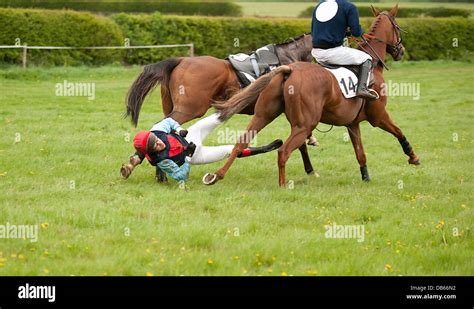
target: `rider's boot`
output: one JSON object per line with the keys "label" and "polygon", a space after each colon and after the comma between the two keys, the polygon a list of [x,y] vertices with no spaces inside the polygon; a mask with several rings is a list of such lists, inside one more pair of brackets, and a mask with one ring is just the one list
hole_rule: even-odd
{"label": "rider's boot", "polygon": [[241,158],[242,157],[247,157],[264,153],[272,151],[277,149],[283,144],[283,140],[278,139],[268,144],[263,146],[257,147],[249,147],[242,150],[242,151],[237,157]]}
{"label": "rider's boot", "polygon": [[368,88],[368,80],[371,68],[371,60],[367,60],[367,61],[360,65],[360,69],[359,80],[357,90],[357,96],[358,96],[373,100],[378,98],[378,96],[371,92]]}

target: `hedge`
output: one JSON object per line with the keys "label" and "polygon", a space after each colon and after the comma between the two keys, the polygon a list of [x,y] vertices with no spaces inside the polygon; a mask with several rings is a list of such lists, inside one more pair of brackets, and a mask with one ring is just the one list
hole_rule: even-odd
{"label": "hedge", "polygon": [[474,41],[471,39],[474,32],[474,24],[471,19],[456,17],[449,18],[426,18],[420,19],[415,18],[397,19],[399,25],[409,33],[403,35],[404,42],[403,43],[408,53],[408,60],[422,60],[451,59],[455,60],[470,59],[474,51]]}
{"label": "hedge", "polygon": [[[130,38],[132,45],[149,43],[156,44],[184,43],[191,42],[195,43],[195,50],[197,55],[211,55],[223,58],[231,53],[248,52],[271,42],[280,42],[291,36],[296,36],[305,32],[309,32],[311,21],[307,19],[267,19],[245,18],[236,19],[220,18],[205,19],[194,17],[180,17],[133,15],[120,14],[111,16],[123,30],[124,36]],[[404,45],[407,51],[406,59],[413,60],[429,60],[446,58],[455,59],[465,59],[468,54],[474,51],[474,42],[471,37],[474,32],[474,23],[469,19],[457,17],[450,18],[405,18],[397,19],[401,27],[407,30],[409,34],[403,34]],[[159,51],[154,55],[148,54],[132,57],[130,55],[126,58],[126,62],[133,63],[145,63],[171,56],[172,51]],[[364,29],[369,29],[374,18],[362,18],[361,23]],[[455,38],[458,46],[452,46]],[[237,39],[239,46],[233,45]]]}
{"label": "hedge", "polygon": [[[0,45],[15,45],[18,38],[21,44],[44,46],[103,46],[122,45],[124,41],[121,29],[110,19],[90,14],[67,11],[0,9]],[[47,50],[28,50],[28,61],[33,63],[46,65],[53,64],[101,64],[121,61],[123,52],[110,50],[63,50],[59,51]],[[0,49],[0,62],[16,63],[20,61],[21,49]]]}
{"label": "hedge", "polygon": [[[299,35],[309,31],[308,24],[296,19],[291,20],[244,18],[234,19],[222,18],[174,17],[154,15],[140,15],[118,14],[110,17],[122,28],[125,37],[130,39],[131,45],[152,44],[194,43],[196,55],[212,55],[217,57],[224,58],[231,53],[248,52],[256,49],[268,43],[275,42],[280,42],[290,37]],[[158,59],[162,59],[176,54],[177,50],[156,50],[152,51],[135,51],[128,53],[125,59],[127,63],[148,63]],[[178,52],[186,53],[186,49]]]}
{"label": "hedge", "polygon": [[[450,8],[440,7],[433,8],[404,8],[399,10],[397,14],[397,18],[414,17],[454,17],[452,16],[469,17],[471,14],[471,10],[467,9]],[[374,17],[370,6],[358,6],[359,16],[362,17]],[[311,17],[314,9],[315,5],[309,7],[300,13],[298,17]],[[381,10],[389,11],[391,7],[380,7],[376,6]]]}
{"label": "hedge", "polygon": [[6,6],[14,8],[32,8],[55,9],[70,9],[80,11],[86,11],[106,13],[133,12],[153,13],[157,11],[162,13],[184,15],[197,15],[220,16],[242,16],[242,8],[237,4],[229,2],[182,2],[171,1],[159,2],[148,2],[144,1],[134,2],[88,2],[82,1],[78,2],[62,1],[43,1],[21,0],[0,0],[0,6]]}
{"label": "hedge", "polygon": [[[123,45],[124,39],[128,38],[131,45],[194,43],[196,55],[208,55],[223,58],[232,53],[249,52],[269,43],[278,42],[310,31],[311,19],[275,19],[202,17],[162,16],[158,13],[150,15],[116,14],[107,18],[84,13],[65,11],[0,9],[0,45],[13,45],[16,37],[31,45],[93,46]],[[460,18],[399,18],[398,23],[409,32],[403,35],[408,60],[459,59],[468,58],[474,50],[474,41],[470,38],[474,32],[474,24],[470,19]],[[187,48],[176,49],[109,51],[111,50],[89,51],[80,50],[55,52],[51,51],[30,51],[29,61],[38,64],[100,64],[120,61],[126,64],[142,64],[155,62],[169,57],[187,54]],[[16,63],[20,62],[20,52],[16,50],[0,50],[0,62]],[[362,18],[361,23],[364,29],[368,29],[374,18]]]}

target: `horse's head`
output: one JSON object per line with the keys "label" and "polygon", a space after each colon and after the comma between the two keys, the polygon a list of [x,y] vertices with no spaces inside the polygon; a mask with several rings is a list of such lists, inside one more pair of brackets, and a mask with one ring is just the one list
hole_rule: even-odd
{"label": "horse's head", "polygon": [[379,40],[386,42],[386,52],[392,56],[395,61],[401,60],[405,52],[405,48],[402,43],[402,39],[401,32],[405,32],[398,24],[395,19],[398,11],[398,4],[388,12],[386,11],[381,12],[376,8],[372,7],[372,11],[375,17],[380,20],[380,28],[383,29],[384,38],[376,38]]}

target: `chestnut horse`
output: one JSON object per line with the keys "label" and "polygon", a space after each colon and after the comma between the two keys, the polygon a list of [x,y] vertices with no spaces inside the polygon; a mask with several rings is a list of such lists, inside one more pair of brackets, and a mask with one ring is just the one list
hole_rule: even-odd
{"label": "chestnut horse", "polygon": [[[226,100],[241,87],[240,86],[237,76],[229,61],[208,56],[172,58],[157,63],[145,66],[143,71],[134,82],[129,90],[126,101],[126,116],[131,116],[132,123],[137,126],[140,110],[145,98],[157,85],[161,83],[161,92],[163,112],[165,117],[171,117],[181,124],[203,116],[210,107],[212,100]],[[312,47],[312,35],[304,34],[296,38],[292,38],[282,43],[275,45],[275,50],[281,65],[284,65],[299,61],[312,61],[311,51]],[[253,115],[253,105],[239,112],[243,114]]]}
{"label": "chestnut horse", "polygon": [[[364,181],[370,180],[366,163],[366,158],[361,139],[359,123],[366,120],[374,127],[378,127],[394,135],[399,140],[404,152],[409,158],[408,163],[418,165],[420,162],[400,128],[392,121],[386,110],[387,96],[380,96],[377,100],[367,101],[359,98],[345,99],[340,90],[337,79],[328,71],[320,65],[299,62],[286,66],[282,66],[259,79],[253,84],[235,95],[228,102],[215,102],[215,108],[221,111],[221,119],[226,120],[246,106],[252,104],[256,101],[255,113],[242,139],[236,145],[231,155],[227,160],[224,166],[214,174],[206,174],[203,179],[204,184],[213,184],[219,180],[223,179],[238,153],[243,149],[254,135],[247,132],[257,132],[261,130],[278,116],[284,112],[291,126],[291,134],[278,151],[279,183],[281,187],[285,187],[285,165],[291,153],[296,149],[304,146],[305,138],[320,122],[333,125],[347,127],[360,167],[361,174]],[[369,42],[361,44],[359,48],[369,53],[374,60],[374,73],[375,83],[372,88],[380,93],[384,83],[382,65],[387,52],[397,61],[401,59],[404,53],[404,48],[401,42],[401,30],[395,20],[398,9],[397,5],[389,12],[381,12],[376,9],[372,8],[376,18],[372,25],[368,36],[373,38]],[[305,162],[305,170],[310,174],[313,170],[310,162]]]}
{"label": "chestnut horse", "polygon": [[[170,117],[182,124],[203,116],[210,107],[211,101],[219,99],[223,100],[227,99],[240,88],[237,76],[229,61],[209,56],[172,58],[153,64],[145,66],[144,70],[136,79],[129,90],[126,101],[126,116],[131,116],[132,123],[137,127],[140,110],[145,98],[157,85],[161,84],[162,109],[165,117]],[[289,39],[282,43],[275,45],[275,51],[281,65],[292,63],[298,61],[311,61],[312,39],[311,34],[304,34],[298,37]],[[157,181],[166,182],[166,175],[157,167]],[[252,104],[239,113],[252,115],[255,109]],[[317,140],[309,134],[309,145],[317,145]],[[309,161],[309,156],[306,151],[301,152],[304,161]]]}

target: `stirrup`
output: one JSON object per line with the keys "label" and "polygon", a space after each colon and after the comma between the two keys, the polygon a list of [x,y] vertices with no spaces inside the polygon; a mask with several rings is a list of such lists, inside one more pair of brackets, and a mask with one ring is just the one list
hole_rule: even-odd
{"label": "stirrup", "polygon": [[377,97],[373,100],[377,100],[381,97],[380,96],[374,89],[370,89],[369,87],[368,91]]}

